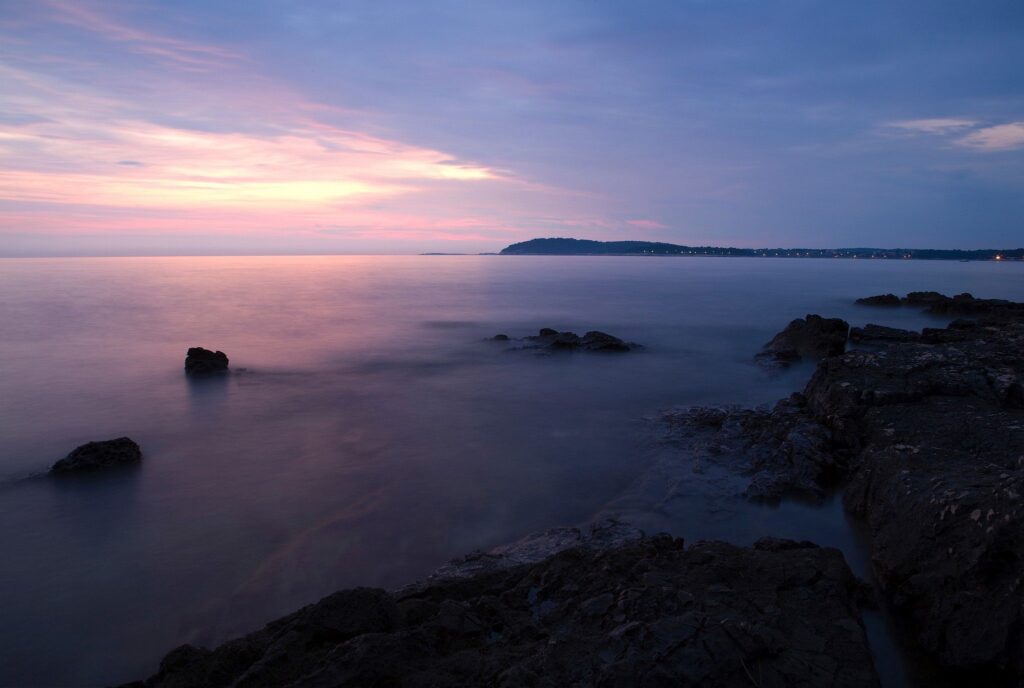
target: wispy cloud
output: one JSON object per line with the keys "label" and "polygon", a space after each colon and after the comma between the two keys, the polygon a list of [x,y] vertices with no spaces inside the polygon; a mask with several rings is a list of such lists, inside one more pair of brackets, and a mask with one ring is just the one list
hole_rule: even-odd
{"label": "wispy cloud", "polygon": [[901,130],[908,133],[944,135],[957,133],[965,129],[973,127],[979,123],[974,120],[955,118],[929,118],[923,119],[904,120],[889,122],[886,126],[893,129]]}
{"label": "wispy cloud", "polygon": [[[190,131],[142,121],[95,121],[80,119],[45,122],[17,127],[0,125],[0,151],[7,151],[8,167],[0,172],[0,199],[84,205],[179,208],[199,206],[284,209],[337,207],[371,197],[379,198],[417,191],[417,182],[499,180],[500,174],[483,166],[457,161],[442,152],[322,125],[315,129],[294,126],[286,133],[275,135]],[[36,167],[40,161],[49,161],[47,170]]]}
{"label": "wispy cloud", "polygon": [[43,6],[51,10],[52,18],[63,23],[89,31],[104,39],[126,45],[131,51],[152,56],[188,69],[206,69],[221,66],[226,60],[238,60],[240,55],[222,47],[202,44],[145,31],[122,22],[94,8],[87,2],[77,0],[70,2],[63,0],[43,0]]}
{"label": "wispy cloud", "polygon": [[1004,151],[1024,147],[1024,120],[1009,123],[981,128],[966,135],[956,141],[957,145],[973,149],[985,151]]}

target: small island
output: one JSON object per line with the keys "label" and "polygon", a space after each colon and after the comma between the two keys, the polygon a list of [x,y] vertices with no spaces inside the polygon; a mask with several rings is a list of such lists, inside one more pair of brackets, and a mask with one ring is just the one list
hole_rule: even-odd
{"label": "small island", "polygon": [[856,258],[982,261],[1024,260],[1024,248],[1010,249],[976,249],[978,250],[850,248],[824,249],[798,248],[747,248],[704,246],[690,246],[661,242],[639,241],[601,241],[567,238],[537,238],[507,246],[498,255],[560,255],[617,256],[649,255],[660,256],[721,256],[758,257],[838,258]]}

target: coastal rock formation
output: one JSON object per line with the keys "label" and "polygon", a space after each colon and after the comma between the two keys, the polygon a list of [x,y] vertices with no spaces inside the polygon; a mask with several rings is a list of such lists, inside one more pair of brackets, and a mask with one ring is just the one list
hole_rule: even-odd
{"label": "coastal rock formation", "polygon": [[156,676],[132,685],[138,688],[245,686],[446,686],[450,685],[537,686],[819,686],[878,686],[858,607],[862,589],[837,550],[791,541],[766,539],[746,548],[718,542],[700,542],[684,549],[681,541],[659,535],[607,548],[574,547],[535,563],[434,583],[405,593],[361,588],[339,592],[212,651],[183,646],[166,655]]}
{"label": "coastal rock formation", "polygon": [[[684,439],[683,446],[702,460],[714,461],[750,478],[747,496],[757,499],[794,493],[815,496],[839,480],[846,480],[845,509],[865,523],[874,571],[889,604],[921,647],[953,676],[1007,686],[1024,673],[1024,457],[1024,321],[958,321],[945,328],[926,328],[917,340],[901,335],[873,350],[854,350],[822,360],[802,393],[767,410],[695,409],[668,417],[670,432]],[[998,305],[1005,316],[1019,304]]]}
{"label": "coastal rock formation", "polygon": [[187,374],[194,375],[202,375],[227,372],[229,360],[226,354],[221,351],[211,351],[201,347],[192,347],[188,349],[184,366]]}
{"label": "coastal rock formation", "polygon": [[901,302],[900,298],[894,294],[889,293],[856,299],[856,303],[861,305],[878,306],[900,306]]}
{"label": "coastal rock formation", "polygon": [[855,453],[845,503],[848,510],[866,522],[871,538],[872,561],[878,578],[898,613],[911,623],[920,645],[948,667],[975,674],[1020,675],[1024,670],[1024,638],[1020,633],[1024,603],[1024,528],[1021,523],[1024,484],[1024,323],[952,331],[956,336],[936,343],[898,344],[879,352],[854,352],[822,362],[806,389],[809,411],[830,430],[834,441]]}
{"label": "coastal rock formation", "polygon": [[516,349],[527,349],[551,352],[564,351],[607,352],[627,352],[641,347],[637,344],[624,341],[612,335],[598,331],[588,331],[582,336],[570,331],[560,332],[551,328],[541,328],[537,335],[529,336],[519,340],[510,340],[507,335],[497,335],[491,340],[500,341],[514,341]]}
{"label": "coastal rock formation", "polygon": [[823,318],[818,315],[810,314],[803,318],[794,320],[765,345],[759,359],[783,364],[804,358],[817,359],[841,354],[844,350],[849,330],[849,324],[839,318]]}
{"label": "coastal rock formation", "polygon": [[61,474],[102,470],[134,464],[140,461],[142,457],[140,446],[128,437],[122,437],[110,440],[90,442],[77,447],[64,458],[54,463],[50,471],[53,474]]}

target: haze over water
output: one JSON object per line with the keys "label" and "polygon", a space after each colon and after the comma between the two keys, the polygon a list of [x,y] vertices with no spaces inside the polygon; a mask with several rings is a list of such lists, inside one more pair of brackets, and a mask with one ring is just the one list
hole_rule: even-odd
{"label": "haze over water", "polygon": [[[710,403],[767,404],[804,386],[810,366],[772,375],[751,362],[760,345],[792,319],[810,313],[912,328],[942,323],[911,310],[870,310],[852,305],[858,295],[925,289],[1024,300],[1023,264],[832,260],[448,256],[366,257],[30,259],[0,261],[0,557],[0,684],[107,685],[151,674],[163,653],[183,642],[210,644],[243,632],[344,586],[399,586],[426,575],[450,558],[548,527],[586,523],[628,489],[657,453],[657,426],[647,421],[669,406]],[[702,514],[699,502],[686,519],[652,515],[646,523],[687,538],[716,537],[746,543],[766,534],[809,538],[843,547],[855,569],[864,565],[838,509],[751,507],[738,502],[721,514]],[[80,443],[123,435],[136,439],[145,454],[140,469],[59,482],[37,475]],[[647,347],[630,354],[542,356],[485,340],[498,332],[522,337],[542,328],[606,331]],[[181,370],[186,348],[199,345],[227,352],[233,373],[223,380],[188,381]]]}

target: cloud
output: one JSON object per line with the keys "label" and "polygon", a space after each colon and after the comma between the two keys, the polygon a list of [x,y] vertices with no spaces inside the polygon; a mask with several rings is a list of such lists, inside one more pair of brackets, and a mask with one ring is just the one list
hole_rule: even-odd
{"label": "cloud", "polygon": [[[314,126],[293,123],[286,132],[272,135],[194,131],[142,121],[95,121],[87,117],[18,127],[0,126],[0,149],[6,141],[16,141],[21,155],[9,155],[7,168],[0,172],[0,199],[86,205],[176,208],[227,207],[275,209],[324,208],[417,191],[424,182],[470,182],[501,179],[500,173],[483,166],[453,160],[447,153],[321,124]],[[93,162],[100,153],[108,160],[122,160],[115,168],[96,166]],[[34,168],[39,161],[47,162],[48,169]],[[136,156],[148,161],[144,166],[134,161]]]}
{"label": "cloud", "polygon": [[988,151],[999,151],[1010,150],[1024,147],[1024,120],[1009,123],[981,128],[966,135],[956,141],[957,145],[977,150]]}
{"label": "cloud", "polygon": [[888,122],[887,127],[898,129],[910,133],[921,134],[944,135],[953,134],[977,125],[977,121],[958,118],[930,118],[926,119],[919,119]]}
{"label": "cloud", "polygon": [[214,69],[222,65],[225,61],[239,59],[237,54],[221,47],[201,44],[144,31],[127,25],[94,10],[84,1],[67,2],[63,0],[45,0],[43,4],[53,10],[52,18],[63,23],[91,32],[107,40],[124,44],[131,51],[152,56],[185,69],[196,70]]}

